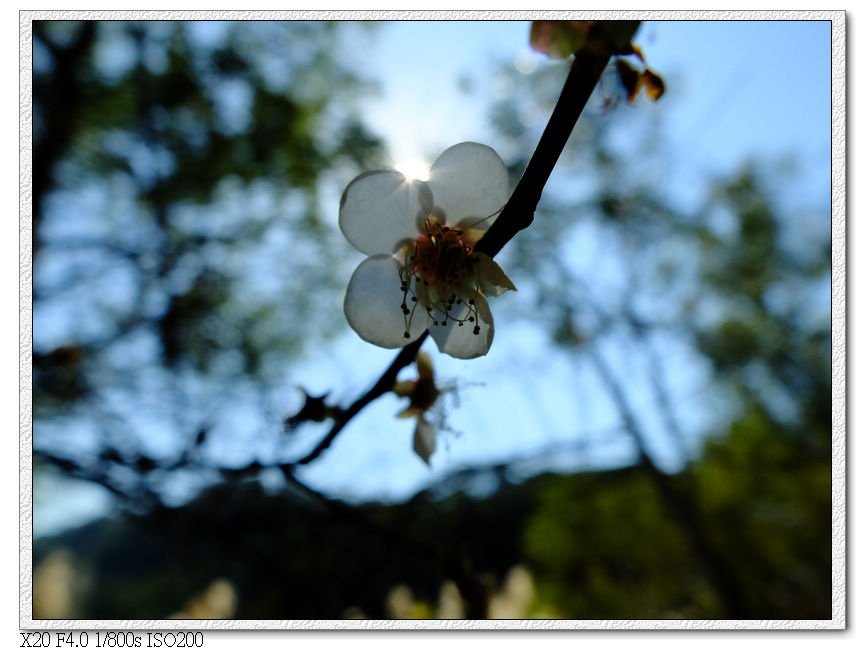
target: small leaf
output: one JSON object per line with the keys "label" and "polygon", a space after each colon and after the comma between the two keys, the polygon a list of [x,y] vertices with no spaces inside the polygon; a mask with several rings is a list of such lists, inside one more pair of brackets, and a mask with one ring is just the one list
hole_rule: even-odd
{"label": "small leaf", "polygon": [[627,54],[636,53],[631,43],[637,29],[641,21],[599,21],[598,24],[602,30],[608,47],[612,48],[614,53]]}
{"label": "small leaf", "polygon": [[665,91],[665,85],[662,78],[649,68],[647,68],[642,74],[640,78],[640,86],[645,88],[648,98],[653,101],[656,101],[662,97]]}
{"label": "small leaf", "polygon": [[640,56],[639,52],[632,46],[631,41],[641,21],[533,21],[530,36],[531,47],[536,51],[546,54],[552,58],[565,58],[586,48],[609,54],[619,54],[623,55],[636,54]]}
{"label": "small leaf", "polygon": [[530,33],[530,44],[533,50],[545,54],[554,59],[566,58],[583,47],[586,43],[589,29],[594,21],[533,21]]}
{"label": "small leaf", "polygon": [[635,101],[640,89],[640,83],[641,75],[627,62],[621,58],[617,58],[615,64],[618,77],[628,96],[628,100],[631,104]]}
{"label": "small leaf", "polygon": [[418,371],[419,379],[424,379],[429,380],[433,379],[434,375],[432,362],[430,356],[424,352],[418,352],[416,359],[416,363]]}
{"label": "small leaf", "polygon": [[424,413],[434,405],[440,394],[435,382],[433,367],[429,355],[419,351],[416,358],[416,362],[418,370],[418,379],[414,381],[401,381],[394,384],[392,390],[396,395],[410,398],[410,405],[397,414],[398,419],[417,416],[422,417]]}
{"label": "small leaf", "polygon": [[397,413],[396,417],[400,419],[404,419],[412,417],[416,417],[422,415],[422,410],[410,404],[410,405],[403,410]]}
{"label": "small leaf", "polygon": [[413,449],[424,462],[429,465],[429,459],[434,452],[436,447],[436,429],[423,418],[419,417],[417,422],[417,426],[415,430],[413,444]]}
{"label": "small leaf", "polygon": [[395,383],[392,391],[397,395],[401,397],[407,397],[411,395],[414,390],[416,383],[415,381],[401,381]]}

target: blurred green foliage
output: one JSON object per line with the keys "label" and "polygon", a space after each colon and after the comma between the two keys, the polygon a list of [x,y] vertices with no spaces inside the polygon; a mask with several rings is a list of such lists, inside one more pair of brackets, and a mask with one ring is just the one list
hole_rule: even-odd
{"label": "blurred green foliage", "polygon": [[717,613],[716,599],[689,550],[682,531],[670,517],[651,482],[641,473],[630,472],[609,476],[588,474],[561,481],[543,492],[541,502],[526,530],[526,548],[537,567],[541,593],[567,618],[633,618],[638,611],[640,618],[705,618]]}
{"label": "blurred green foliage", "polygon": [[[52,441],[43,432],[90,428],[104,444],[122,445],[126,456],[155,451],[147,446],[146,417],[161,421],[159,461],[170,463],[182,456],[196,432],[224,418],[226,391],[260,409],[272,387],[285,385],[290,365],[305,351],[343,329],[338,307],[345,273],[340,235],[324,218],[322,208],[343,181],[361,169],[381,165],[382,145],[362,124],[353,106],[372,89],[334,55],[342,33],[364,28],[325,22],[37,22],[33,23],[33,104],[34,404],[36,445],[50,449],[65,448],[72,432]],[[105,477],[122,491],[127,487],[116,477]]]}
{"label": "blurred green foliage", "polygon": [[[165,618],[216,579],[229,580],[237,594],[236,618],[292,619],[328,619],[360,614],[370,618],[388,618],[387,598],[397,585],[408,585],[418,604],[413,615],[434,616],[445,579],[435,561],[395,542],[385,543],[377,532],[290,494],[267,494],[254,484],[217,487],[181,509],[160,508],[146,516],[105,520],[36,544],[36,569],[59,548],[70,552],[78,579],[91,585],[78,596],[81,618]],[[354,505],[353,514],[416,539],[435,541],[470,558],[491,593],[501,589],[509,569],[526,566],[534,584],[533,598],[521,617],[600,619],[685,618],[725,618],[724,610],[683,532],[639,467],[569,476],[546,474],[514,484],[492,469],[475,469],[469,478],[496,486],[485,498],[461,492],[442,499],[441,492],[452,492],[460,477],[450,476],[404,505]],[[702,516],[712,522],[713,540],[739,573],[751,618],[782,619],[830,618],[829,495],[825,464],[812,461],[804,465],[784,442],[759,422],[736,424],[729,440],[713,445],[695,470]]]}

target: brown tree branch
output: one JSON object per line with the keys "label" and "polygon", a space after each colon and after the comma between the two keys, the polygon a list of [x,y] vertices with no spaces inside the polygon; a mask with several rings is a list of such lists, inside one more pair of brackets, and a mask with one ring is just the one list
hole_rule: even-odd
{"label": "brown tree branch", "polygon": [[[576,124],[604,70],[617,49],[609,40],[604,29],[599,27],[590,35],[587,44],[577,52],[559,98],[546,127],[519,183],[499,216],[477,245],[476,250],[494,257],[519,231],[531,225],[544,188]],[[636,32],[640,23],[634,21],[630,26],[630,33],[623,36],[630,40]]]}
{"label": "brown tree branch", "polygon": [[419,349],[429,333],[425,332],[417,340],[402,348],[393,361],[376,382],[372,388],[358,398],[347,408],[339,411],[331,428],[325,436],[312,451],[298,460],[284,465],[283,469],[295,465],[305,465],[316,459],[326,450],[341,431],[360,411],[377,398],[391,391],[400,370],[409,364],[416,358]]}
{"label": "brown tree branch", "polygon": [[[535,211],[547,182],[583,110],[609,61],[621,50],[611,42],[603,23],[598,23],[593,29],[584,47],[577,51],[565,84],[547,125],[520,181],[497,219],[476,246],[477,251],[493,257],[520,231],[532,223]],[[330,445],[352,418],[371,402],[390,391],[399,371],[413,361],[427,333],[416,341],[403,348],[373,387],[337,416],[330,430],[313,451],[292,464],[307,464],[318,458]],[[639,21],[621,22],[623,33],[616,37],[630,41],[640,25]]]}

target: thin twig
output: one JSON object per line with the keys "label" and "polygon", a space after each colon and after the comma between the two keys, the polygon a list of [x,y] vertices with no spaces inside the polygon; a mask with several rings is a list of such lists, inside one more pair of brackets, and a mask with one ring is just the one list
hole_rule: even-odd
{"label": "thin twig", "polygon": [[409,364],[416,358],[419,348],[426,339],[428,332],[424,332],[417,340],[402,348],[388,368],[381,375],[372,388],[357,399],[347,408],[339,412],[331,428],[326,435],[310,453],[293,463],[287,463],[284,467],[308,464],[320,456],[331,444],[336,437],[348,423],[355,416],[370,403],[379,397],[389,392],[393,387],[400,370]]}
{"label": "thin twig", "polygon": [[[477,245],[476,250],[494,257],[519,231],[531,225],[535,211],[547,182],[578,120],[613,53],[611,47],[585,47],[577,52],[559,98],[547,125],[521,179],[500,215]],[[638,22],[633,25],[633,35],[639,26]]]}

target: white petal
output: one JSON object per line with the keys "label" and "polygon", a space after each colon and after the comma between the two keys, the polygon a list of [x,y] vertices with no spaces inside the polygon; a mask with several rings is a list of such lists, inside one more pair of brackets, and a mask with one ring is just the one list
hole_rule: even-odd
{"label": "white petal", "polygon": [[340,227],[349,242],[362,252],[371,255],[393,253],[401,241],[417,237],[424,219],[428,216],[431,206],[431,194],[429,188],[421,181],[409,181],[401,174],[392,170],[367,172],[355,178],[346,188],[341,198],[339,220]]}
{"label": "white petal", "polygon": [[391,255],[378,255],[365,259],[355,271],[349,283],[344,302],[345,315],[350,325],[360,337],[366,341],[385,348],[399,348],[418,338],[427,329],[428,316],[422,308],[416,308],[410,322],[409,339],[404,336],[406,329],[405,319],[401,308],[403,293],[400,289],[399,264]]}
{"label": "white petal", "polygon": [[434,453],[436,446],[436,430],[434,426],[430,424],[422,417],[418,417],[417,424],[414,435],[413,444],[413,449],[421,458],[425,463],[429,464],[429,458]]}
{"label": "white petal", "polygon": [[453,146],[443,152],[431,167],[428,184],[432,191],[436,207],[443,208],[448,223],[466,228],[472,227],[487,230],[510,197],[510,184],[507,169],[497,153],[488,146],[471,142],[465,142]]}
{"label": "white petal", "polygon": [[[476,323],[466,322],[460,327],[457,320],[449,320],[444,326],[432,324],[429,327],[431,336],[435,341],[440,351],[455,358],[470,359],[486,355],[490,348],[494,334],[493,318],[486,299],[476,293],[474,298],[479,316]],[[453,314],[456,319],[465,319],[469,314],[468,306],[464,303],[459,310],[455,310]],[[479,326],[480,330],[478,334],[473,333],[475,325]]]}

